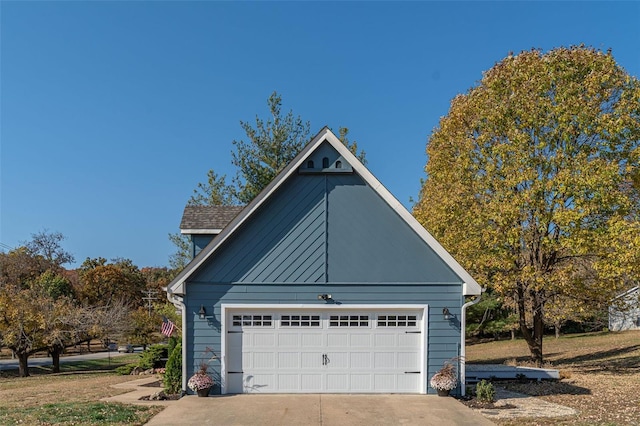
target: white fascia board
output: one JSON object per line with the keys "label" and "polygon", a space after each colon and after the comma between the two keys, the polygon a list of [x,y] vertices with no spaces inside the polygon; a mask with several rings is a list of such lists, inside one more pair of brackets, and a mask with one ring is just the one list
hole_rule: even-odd
{"label": "white fascia board", "polygon": [[180,232],[182,234],[198,235],[202,234],[215,235],[219,234],[222,230],[223,229],[181,229]]}

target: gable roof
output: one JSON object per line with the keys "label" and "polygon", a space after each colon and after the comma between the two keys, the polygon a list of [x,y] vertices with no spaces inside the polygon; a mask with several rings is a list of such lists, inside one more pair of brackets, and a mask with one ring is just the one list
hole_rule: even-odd
{"label": "gable roof", "polygon": [[463,282],[463,295],[480,295],[481,287],[470,275],[435,239],[410,213],[372,174],[329,129],[326,125],[303,149],[270,184],[235,217],[210,244],[201,251],[174,279],[167,288],[167,292],[171,294],[185,294],[185,283],[190,276],[197,271],[218,248],[269,199],[272,195],[294,173],[323,142],[329,143],[352,167],[354,172],[358,174],[411,228],[454,272]]}
{"label": "gable roof", "polygon": [[214,234],[218,233],[238,215],[244,208],[244,206],[186,206],[184,210],[180,226],[181,234]]}

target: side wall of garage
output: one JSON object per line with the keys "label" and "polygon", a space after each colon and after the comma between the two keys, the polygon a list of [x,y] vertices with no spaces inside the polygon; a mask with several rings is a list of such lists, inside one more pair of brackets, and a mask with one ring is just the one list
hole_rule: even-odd
{"label": "side wall of garage", "polygon": [[[370,305],[375,304],[425,304],[429,306],[428,314],[427,347],[427,380],[442,366],[444,361],[459,355],[460,345],[460,323],[461,285],[431,284],[353,285],[339,285],[245,284],[241,285],[202,283],[190,283],[186,306],[187,318],[187,359],[184,360],[189,376],[197,370],[201,362],[208,363],[211,373],[220,381],[221,336],[222,326],[221,303],[254,304],[265,304],[265,306],[276,306],[280,304],[316,304],[320,307],[326,303],[317,298],[318,294],[326,293],[331,294],[334,301],[347,305],[360,304]],[[202,321],[197,315],[201,305],[206,308],[207,318]],[[441,312],[446,306],[453,315],[452,319],[446,321]],[[428,388],[429,394],[434,391]]]}

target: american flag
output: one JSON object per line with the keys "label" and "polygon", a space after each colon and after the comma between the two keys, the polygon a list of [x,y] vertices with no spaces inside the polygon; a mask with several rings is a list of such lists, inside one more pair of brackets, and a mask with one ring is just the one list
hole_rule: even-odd
{"label": "american flag", "polygon": [[175,329],[175,324],[170,320],[165,317],[163,317],[163,323],[161,329],[161,333],[166,336],[169,337],[171,336]]}

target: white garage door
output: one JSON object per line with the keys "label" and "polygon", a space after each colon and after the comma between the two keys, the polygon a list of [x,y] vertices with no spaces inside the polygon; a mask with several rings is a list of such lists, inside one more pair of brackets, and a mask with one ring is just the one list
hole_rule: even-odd
{"label": "white garage door", "polygon": [[392,311],[380,310],[372,311],[332,309],[327,311],[291,310],[227,311],[225,371],[226,381],[225,392],[230,393],[420,393],[423,367],[423,314],[422,310],[404,311]]}

